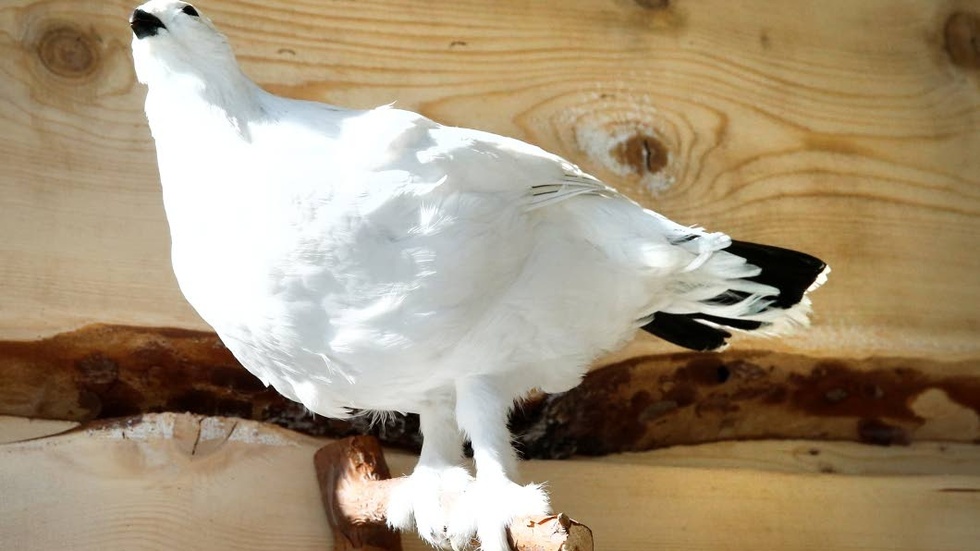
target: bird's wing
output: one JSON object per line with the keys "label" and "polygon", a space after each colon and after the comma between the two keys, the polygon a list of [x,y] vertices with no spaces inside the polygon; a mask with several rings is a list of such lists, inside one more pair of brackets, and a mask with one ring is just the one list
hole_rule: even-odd
{"label": "bird's wing", "polygon": [[[421,183],[440,182],[451,189],[462,192],[515,194],[520,207],[526,210],[534,210],[585,194],[600,195],[628,200],[618,192],[565,159],[525,142],[478,130],[440,125],[416,113],[387,107],[383,107],[354,115],[340,138],[345,144],[345,160],[358,156],[373,160],[369,168],[375,174],[382,170],[402,171]],[[364,156],[363,151],[374,151]]]}
{"label": "bird's wing", "polygon": [[482,160],[481,164],[485,165],[485,178],[491,179],[495,185],[507,190],[519,187],[525,192],[525,209],[532,210],[552,205],[577,196],[590,194],[625,199],[621,194],[567,160],[525,142],[471,129],[443,127],[435,130],[434,134],[459,150],[464,149]]}
{"label": "bird's wing", "polygon": [[592,194],[613,197],[621,197],[620,194],[594,177],[581,171],[575,165],[570,165],[574,170],[566,171],[557,182],[531,185],[531,199],[527,207],[531,210],[551,205],[573,197],[585,194]]}

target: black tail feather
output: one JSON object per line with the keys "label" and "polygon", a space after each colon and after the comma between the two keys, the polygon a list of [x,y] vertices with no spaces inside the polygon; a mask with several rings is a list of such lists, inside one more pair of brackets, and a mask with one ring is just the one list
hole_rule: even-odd
{"label": "black tail feather", "polygon": [[753,320],[728,318],[706,314],[699,313],[690,315],[694,318],[737,329],[747,331],[757,330],[769,324],[761,321]]}
{"label": "black tail feather", "polygon": [[651,321],[641,328],[646,331],[671,343],[696,351],[712,351],[723,347],[732,334],[722,329],[708,326],[698,322],[690,315],[684,314],[672,314],[661,312],[657,312]]}
{"label": "black tail feather", "polygon": [[[788,309],[799,303],[806,292],[824,271],[827,266],[824,262],[808,254],[777,247],[739,241],[734,241],[725,251],[745,259],[762,270],[760,274],[745,279],[774,287],[780,290],[779,295],[772,298],[773,302],[768,308]],[[757,330],[770,324],[752,320],[724,318],[698,312],[687,314],[670,314],[657,311],[651,321],[641,328],[647,332],[683,347],[698,351],[712,351],[724,347],[731,333],[719,327],[713,327],[699,322],[700,319],[714,324],[747,331]],[[723,296],[705,302],[728,303],[739,298],[746,298],[748,294],[738,291],[730,291],[731,296]]]}
{"label": "black tail feather", "polygon": [[725,251],[746,259],[749,263],[763,269],[759,275],[745,279],[772,286],[780,290],[779,296],[775,298],[774,307],[785,309],[789,308],[801,301],[805,293],[826,268],[826,263],[808,254],[782,248],[740,241],[734,241]]}

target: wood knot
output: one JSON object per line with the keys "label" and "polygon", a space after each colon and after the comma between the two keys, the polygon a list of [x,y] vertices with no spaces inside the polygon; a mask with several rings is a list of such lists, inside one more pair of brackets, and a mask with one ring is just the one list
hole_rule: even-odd
{"label": "wood knot", "polygon": [[886,423],[878,419],[867,418],[859,420],[857,429],[859,441],[866,443],[881,446],[902,445],[907,445],[911,442],[909,435],[903,428]]}
{"label": "wood knot", "polygon": [[66,25],[51,27],[43,34],[37,44],[37,53],[44,67],[52,73],[65,78],[83,78],[93,73],[98,66],[99,56],[95,39],[74,27]]}
{"label": "wood knot", "polygon": [[972,69],[980,69],[980,16],[974,13],[957,12],[947,18],[944,29],[944,41],[945,49],[954,65]]}
{"label": "wood knot", "polygon": [[641,175],[647,173],[655,174],[664,169],[668,162],[668,150],[657,138],[644,134],[636,134],[624,141],[618,143],[610,153],[621,163],[630,167],[634,173]]}
{"label": "wood knot", "polygon": [[666,9],[670,7],[670,0],[635,0],[636,4],[645,9],[658,10],[662,10]]}

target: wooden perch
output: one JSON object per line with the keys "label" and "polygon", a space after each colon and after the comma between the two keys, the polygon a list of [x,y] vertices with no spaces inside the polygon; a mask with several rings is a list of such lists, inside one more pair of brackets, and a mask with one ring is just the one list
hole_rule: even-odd
{"label": "wooden perch", "polygon": [[350,437],[324,446],[315,453],[314,462],[321,493],[322,502],[334,534],[336,551],[401,551],[402,547],[399,534],[388,527],[385,522],[386,489],[393,483],[380,443],[374,437]]}
{"label": "wooden perch", "polygon": [[516,551],[593,551],[594,547],[592,531],[586,526],[572,519],[563,513],[538,519],[522,519],[511,524],[509,528],[510,542]]}
{"label": "wooden perch", "polygon": [[[398,551],[402,549],[399,535],[387,527],[384,516],[387,502],[393,487],[404,482],[404,478],[391,479],[380,443],[376,438],[368,436],[356,436],[334,442],[319,449],[313,457],[324,506],[335,536],[335,549],[342,551]],[[515,551],[593,551],[592,530],[562,514],[541,518],[515,520],[509,528],[510,543]]]}

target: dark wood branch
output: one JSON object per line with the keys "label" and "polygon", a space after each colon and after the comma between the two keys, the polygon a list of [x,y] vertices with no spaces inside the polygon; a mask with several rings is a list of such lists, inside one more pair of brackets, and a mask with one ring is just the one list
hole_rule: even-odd
{"label": "dark wood branch", "polygon": [[[324,446],[315,453],[314,461],[324,506],[335,536],[335,549],[342,551],[401,551],[401,544],[398,534],[390,530],[385,523],[386,506],[393,487],[404,482],[404,477],[392,479],[377,438],[361,436],[343,439]],[[515,520],[509,528],[509,541],[515,551],[593,551],[592,531],[562,513],[542,518]]]}

